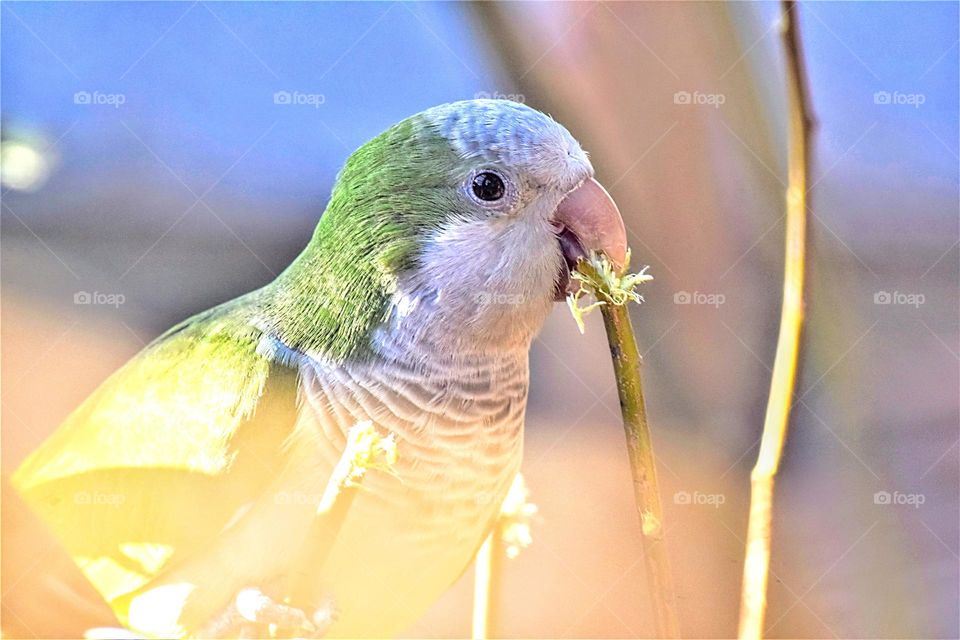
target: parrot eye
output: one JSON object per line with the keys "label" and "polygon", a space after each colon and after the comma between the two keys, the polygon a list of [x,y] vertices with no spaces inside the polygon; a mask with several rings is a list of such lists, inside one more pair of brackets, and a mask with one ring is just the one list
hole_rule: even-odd
{"label": "parrot eye", "polygon": [[495,173],[490,171],[485,171],[477,174],[473,179],[471,187],[474,195],[480,200],[490,202],[502,199],[507,190],[501,177]]}

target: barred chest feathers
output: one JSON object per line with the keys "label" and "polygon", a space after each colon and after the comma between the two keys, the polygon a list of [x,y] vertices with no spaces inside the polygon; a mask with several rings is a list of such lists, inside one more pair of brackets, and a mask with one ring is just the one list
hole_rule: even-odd
{"label": "barred chest feathers", "polygon": [[[334,637],[394,634],[413,622],[463,573],[489,529],[521,464],[523,438],[523,423],[528,387],[528,344],[520,344],[507,348],[468,348],[462,343],[455,349],[431,339],[419,315],[428,311],[433,302],[420,300],[416,309],[395,308],[392,318],[374,337],[371,357],[334,367],[310,358],[301,361],[301,430],[316,432],[317,466],[327,471],[336,462],[344,444],[346,430],[359,421],[372,420],[383,433],[396,433],[399,455],[395,477],[381,473],[369,473],[319,579],[336,598],[341,611],[340,621],[330,632]],[[357,571],[359,557],[365,570]]]}

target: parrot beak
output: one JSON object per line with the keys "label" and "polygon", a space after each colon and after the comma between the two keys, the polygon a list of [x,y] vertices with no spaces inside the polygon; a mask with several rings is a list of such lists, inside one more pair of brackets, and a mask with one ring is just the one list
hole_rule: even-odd
{"label": "parrot beak", "polygon": [[594,178],[589,178],[565,197],[558,207],[552,219],[566,264],[558,284],[557,299],[562,300],[568,292],[576,290],[580,285],[569,277],[570,270],[575,269],[578,259],[587,257],[591,251],[602,252],[618,269],[624,267],[627,250],[626,230],[619,209],[607,191]]}

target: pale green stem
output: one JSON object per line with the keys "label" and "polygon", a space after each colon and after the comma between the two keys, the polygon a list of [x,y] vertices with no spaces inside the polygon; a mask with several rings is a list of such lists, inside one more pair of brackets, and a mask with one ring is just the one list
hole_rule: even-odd
{"label": "pale green stem", "polygon": [[641,539],[648,589],[652,603],[657,637],[662,638],[678,638],[680,634],[672,575],[663,530],[664,522],[656,471],[655,459],[642,388],[640,367],[642,359],[637,347],[631,322],[626,306],[605,304],[601,308],[615,373],[633,481],[634,496],[642,529]]}

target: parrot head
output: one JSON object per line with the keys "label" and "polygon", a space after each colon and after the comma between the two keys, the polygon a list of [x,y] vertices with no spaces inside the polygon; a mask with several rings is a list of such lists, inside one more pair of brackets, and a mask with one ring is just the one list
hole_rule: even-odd
{"label": "parrot head", "polygon": [[287,344],[337,360],[356,354],[381,330],[400,329],[453,350],[472,348],[494,349],[528,346],[553,306],[573,286],[568,274],[578,258],[593,250],[605,253],[615,264],[623,265],[627,249],[623,221],[613,200],[593,177],[594,170],[582,147],[565,128],[544,113],[508,100],[469,100],[437,106],[406,119],[355,151],[339,175],[329,204],[307,249],[276,282],[278,294],[269,301],[279,322],[272,328]]}

